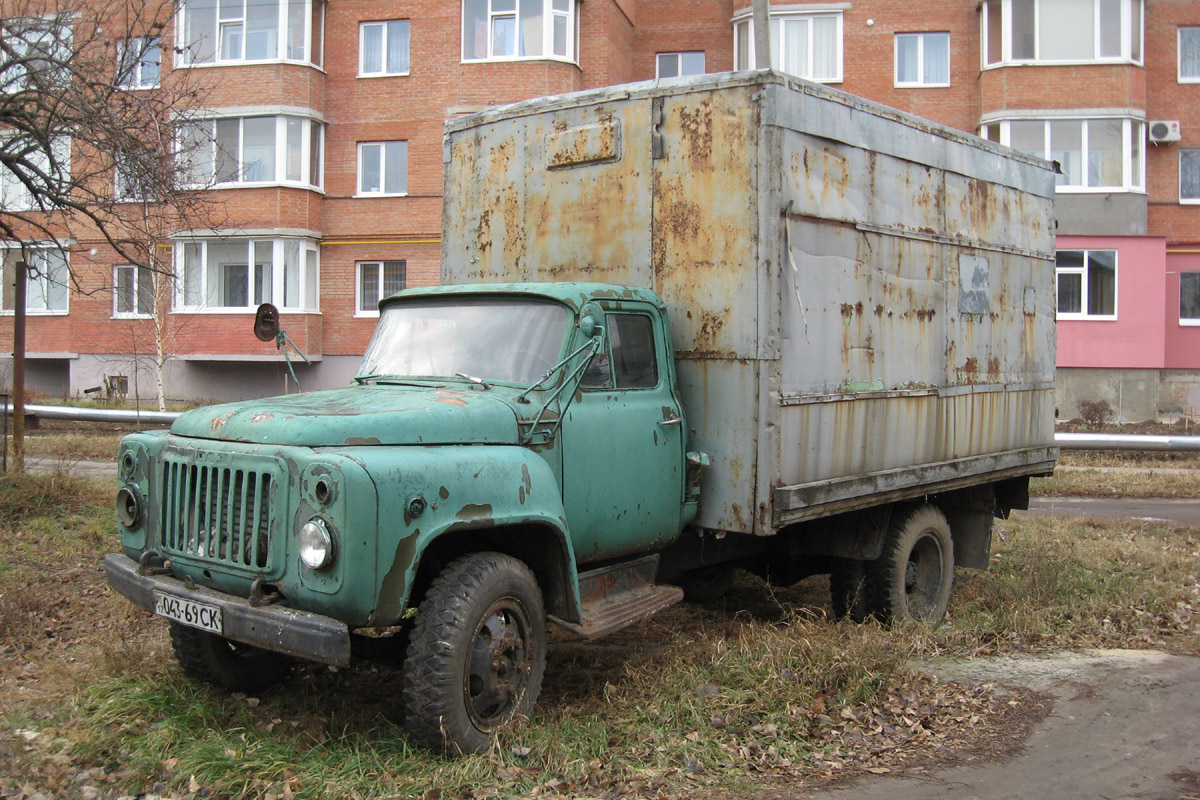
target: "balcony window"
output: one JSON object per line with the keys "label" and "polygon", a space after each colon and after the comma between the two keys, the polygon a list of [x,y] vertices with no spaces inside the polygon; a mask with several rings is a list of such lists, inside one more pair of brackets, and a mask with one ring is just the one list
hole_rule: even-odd
{"label": "balcony window", "polygon": [[1182,83],[1189,83],[1200,82],[1200,27],[1180,27],[1178,34],[1178,80]]}
{"label": "balcony window", "polygon": [[1114,192],[1145,191],[1145,123],[1134,119],[1114,117],[1095,119],[1062,118],[1040,119],[1017,119],[988,123],[982,126],[980,133],[983,137],[1058,163],[1062,173],[1055,177],[1059,193]]}
{"label": "balcony window", "polygon": [[941,87],[950,86],[949,47],[949,33],[911,33],[909,34],[897,34],[895,38],[895,83],[897,87],[919,87],[924,86]]}
{"label": "balcony window", "polygon": [[323,127],[320,122],[302,117],[278,115],[255,117],[231,117],[190,121],[180,124],[176,136],[178,154],[192,185],[224,187],[247,184],[293,184],[320,188],[323,138]]}
{"label": "balcony window", "polygon": [[320,65],[324,3],[320,0],[186,0],[180,8],[175,30],[180,31],[178,66],[264,61],[296,61]]}
{"label": "balcony window", "polygon": [[358,196],[369,196],[403,195],[407,193],[408,163],[408,143],[403,141],[360,143],[358,147]]}
{"label": "balcony window", "polygon": [[687,76],[701,75],[705,73],[705,53],[701,51],[691,52],[659,53],[656,58],[656,78],[663,79]]}
{"label": "balcony window", "polygon": [[410,20],[393,20],[391,21],[361,23],[360,28],[360,60],[359,75],[364,76],[408,75],[410,66],[409,37]]}
{"label": "balcony window", "polygon": [[31,16],[27,17],[14,17],[0,21],[0,33],[5,45],[4,56],[5,68],[0,76],[0,94],[14,94],[24,91],[49,91],[63,87],[69,82],[73,58],[72,39],[72,28],[56,17]]}
{"label": "balcony window", "polygon": [[560,59],[573,61],[575,57],[576,29],[576,0],[463,0],[463,31],[462,56],[464,61],[524,59]]}
{"label": "balcony window", "polygon": [[1200,203],[1200,149],[1190,148],[1184,148],[1179,150],[1179,170],[1180,202],[1186,204]]}
{"label": "balcony window", "polygon": [[380,300],[406,288],[406,261],[402,260],[361,262],[357,263],[357,301],[356,314],[363,316],[377,316]]}
{"label": "balcony window", "polygon": [[205,239],[185,241],[175,247],[178,280],[175,302],[176,309],[190,311],[225,311],[252,310],[262,303],[271,302],[285,310],[318,311],[319,254],[315,242],[301,239],[234,238],[230,239]]}
{"label": "balcony window", "polygon": [[[842,12],[808,14],[772,14],[770,18],[771,60],[772,68],[818,82],[840,82],[842,78]],[[739,70],[755,68],[753,23],[749,17],[734,21],[735,66]]]}
{"label": "balcony window", "polygon": [[9,165],[0,165],[0,212],[19,212],[58,208],[58,200],[64,200],[71,187],[71,145],[69,137],[59,136],[51,138],[48,147],[28,134],[9,135],[5,142],[6,156],[15,156]]}
{"label": "balcony window", "polygon": [[120,318],[144,318],[152,316],[154,312],[154,273],[145,266],[119,265],[114,268],[114,316]]}
{"label": "balcony window", "polygon": [[1180,295],[1179,318],[1180,324],[1184,326],[1200,326],[1200,272],[1192,271],[1180,271]]}
{"label": "balcony window", "polygon": [[129,39],[118,43],[118,57],[116,83],[119,87],[127,89],[138,89],[153,88],[159,86],[161,67],[161,41],[159,37],[144,37]]}
{"label": "balcony window", "polygon": [[1115,250],[1065,250],[1056,253],[1057,307],[1057,318],[1061,320],[1115,320],[1117,312],[1116,305],[1117,254]]}
{"label": "balcony window", "polygon": [[1142,63],[1143,0],[985,0],[981,19],[985,66],[1013,63],[1078,63],[1114,61]]}
{"label": "balcony window", "polygon": [[20,247],[0,247],[3,286],[2,311],[9,314],[15,309],[15,285],[16,265],[23,257],[28,267],[26,290],[26,311],[30,314],[65,314],[68,310],[68,288],[70,284],[70,272],[66,252],[51,244],[44,244],[26,248],[23,255]]}

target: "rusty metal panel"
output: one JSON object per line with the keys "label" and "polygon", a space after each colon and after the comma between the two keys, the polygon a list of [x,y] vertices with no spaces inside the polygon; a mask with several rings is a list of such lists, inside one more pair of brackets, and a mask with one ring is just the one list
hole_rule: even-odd
{"label": "rusty metal panel", "polygon": [[700,527],[763,534],[809,513],[813,499],[837,510],[871,502],[862,486],[895,487],[1041,465],[1053,443],[1051,389],[1054,371],[1053,174],[1046,162],[822,86],[767,72],[708,75],[671,84],[636,84],[523,103],[447,123],[443,282],[589,279],[636,285],[657,290],[668,306],[692,448],[710,453],[714,465],[703,477]]}

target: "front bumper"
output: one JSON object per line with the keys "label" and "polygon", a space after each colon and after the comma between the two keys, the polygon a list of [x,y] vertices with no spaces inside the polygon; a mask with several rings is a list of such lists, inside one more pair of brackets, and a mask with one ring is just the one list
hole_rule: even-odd
{"label": "front bumper", "polygon": [[180,580],[166,575],[141,575],[138,571],[138,564],[123,554],[110,554],[105,557],[104,564],[109,585],[139,607],[152,612],[154,608],[154,592],[158,591],[221,608],[224,626],[222,635],[229,639],[266,649],[332,665],[345,666],[350,663],[351,650],[349,630],[345,624],[329,617],[276,605],[252,607],[248,600],[201,587],[189,588]]}

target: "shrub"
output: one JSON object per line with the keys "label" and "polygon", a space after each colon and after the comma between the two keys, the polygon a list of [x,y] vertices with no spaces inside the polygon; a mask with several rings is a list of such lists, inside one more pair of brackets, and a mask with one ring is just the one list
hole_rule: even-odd
{"label": "shrub", "polygon": [[1079,408],[1081,418],[1088,428],[1095,430],[1100,430],[1113,419],[1113,409],[1107,401],[1103,400],[1097,401],[1084,401],[1080,403]]}

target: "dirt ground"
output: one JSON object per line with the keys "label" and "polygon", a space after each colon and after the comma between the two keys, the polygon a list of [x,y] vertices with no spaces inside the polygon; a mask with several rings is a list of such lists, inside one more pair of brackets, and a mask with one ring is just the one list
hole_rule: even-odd
{"label": "dirt ground", "polygon": [[1045,657],[977,659],[969,662],[922,665],[942,680],[1024,687],[1053,696],[1053,712],[1034,727],[1024,746],[1010,756],[988,763],[971,763],[932,772],[910,770],[902,775],[874,778],[803,796],[815,800],[924,800],[928,798],[970,798],[974,800],[1008,800],[1014,798],[1182,800],[1199,800],[1200,786],[1200,658],[1169,655],[1157,651],[1116,651],[1061,653]]}

